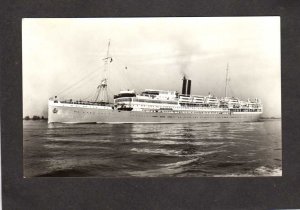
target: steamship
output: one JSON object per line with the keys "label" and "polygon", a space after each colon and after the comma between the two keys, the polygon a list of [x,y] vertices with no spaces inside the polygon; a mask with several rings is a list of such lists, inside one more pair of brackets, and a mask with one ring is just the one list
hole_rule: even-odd
{"label": "steamship", "polygon": [[[48,123],[179,123],[202,122],[247,122],[258,121],[263,112],[263,106],[260,99],[250,99],[244,100],[234,97],[227,97],[228,73],[228,65],[227,67],[225,97],[219,98],[211,94],[205,95],[191,95],[192,80],[183,77],[182,82],[182,89],[181,93],[174,91],[167,90],[147,89],[139,93],[133,90],[127,90],[121,91],[113,97],[113,103],[108,103],[107,90],[107,76],[105,76],[98,88],[98,92],[96,100],[90,101],[84,101],[62,100],[56,96],[48,100]],[[107,72],[109,63],[113,61],[109,54],[109,44],[108,46],[107,56],[103,59],[105,62],[104,72]],[[102,96],[100,101],[98,96]]]}

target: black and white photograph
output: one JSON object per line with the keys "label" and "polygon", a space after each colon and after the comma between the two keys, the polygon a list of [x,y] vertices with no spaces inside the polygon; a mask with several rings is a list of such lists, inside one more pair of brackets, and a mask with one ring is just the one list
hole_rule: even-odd
{"label": "black and white photograph", "polygon": [[23,147],[23,177],[101,177],[106,178],[141,177],[282,177],[281,84],[280,16],[253,16],[251,17],[179,17],[135,18],[22,18]]}

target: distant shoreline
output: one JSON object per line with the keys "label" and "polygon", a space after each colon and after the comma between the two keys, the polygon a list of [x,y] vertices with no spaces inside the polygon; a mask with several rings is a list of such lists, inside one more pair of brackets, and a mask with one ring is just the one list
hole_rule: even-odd
{"label": "distant shoreline", "polygon": [[43,116],[37,116],[35,115],[31,117],[27,116],[24,117],[23,120],[35,120],[33,121],[38,120],[48,120],[48,118],[46,118]]}

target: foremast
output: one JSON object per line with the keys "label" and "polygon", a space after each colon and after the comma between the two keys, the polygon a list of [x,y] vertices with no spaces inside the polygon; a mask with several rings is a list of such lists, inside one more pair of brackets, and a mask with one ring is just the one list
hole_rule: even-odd
{"label": "foremast", "polygon": [[97,90],[97,95],[95,101],[96,102],[100,101],[99,102],[104,104],[108,104],[109,102],[108,92],[107,88],[109,73],[109,65],[113,60],[109,53],[110,45],[110,41],[109,39],[107,50],[106,56],[107,57],[103,58],[104,64],[104,77],[101,81],[100,85],[98,85]]}

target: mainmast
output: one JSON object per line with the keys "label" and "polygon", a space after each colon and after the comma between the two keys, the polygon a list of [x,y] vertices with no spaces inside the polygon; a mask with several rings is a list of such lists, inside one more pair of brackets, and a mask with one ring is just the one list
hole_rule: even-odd
{"label": "mainmast", "polygon": [[104,60],[104,77],[101,81],[101,84],[97,87],[98,91],[97,96],[95,100],[97,102],[99,97],[99,101],[103,103],[107,103],[109,102],[108,98],[107,85],[109,69],[109,65],[113,60],[111,56],[109,55],[110,41],[109,39],[108,45],[106,57],[102,60]]}
{"label": "mainmast", "polygon": [[229,76],[228,78],[229,72],[229,66],[227,62],[226,75],[225,88],[225,99],[227,96],[227,88],[229,81]]}

